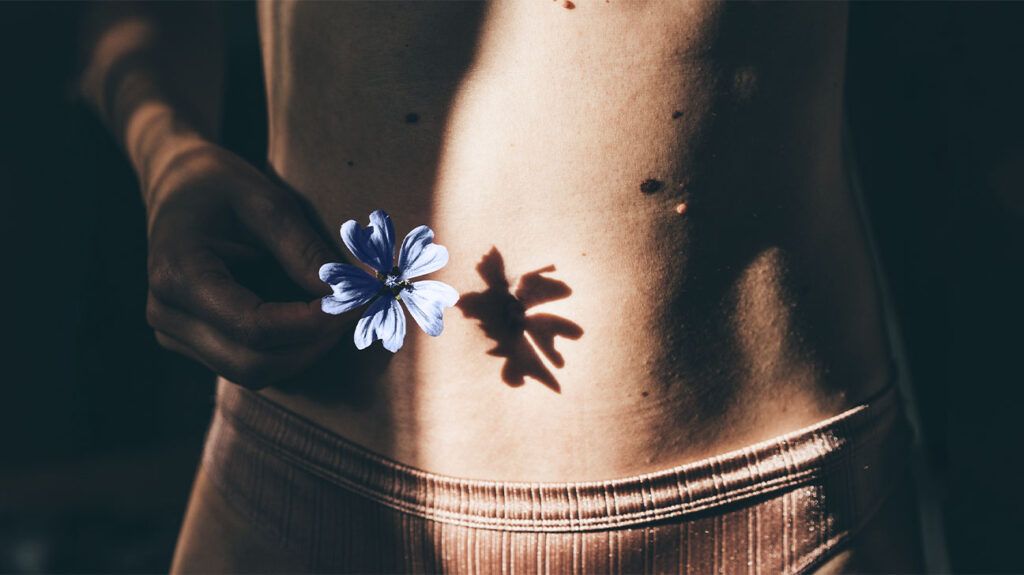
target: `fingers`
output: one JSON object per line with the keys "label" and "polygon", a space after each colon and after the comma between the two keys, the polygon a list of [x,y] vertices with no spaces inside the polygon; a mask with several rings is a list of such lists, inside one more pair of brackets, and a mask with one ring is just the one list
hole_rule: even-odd
{"label": "fingers", "polygon": [[290,377],[304,370],[336,343],[342,332],[331,334],[305,343],[267,349],[254,349],[235,340],[202,321],[165,305],[151,295],[147,307],[147,316],[161,346],[186,356],[205,365],[210,369],[234,382],[249,388],[258,389]]}
{"label": "fingers", "polygon": [[318,270],[325,263],[336,262],[341,259],[331,246],[322,240],[312,227],[296,200],[282,190],[274,189],[266,193],[244,196],[236,207],[239,216],[245,226],[265,245],[292,280],[313,295],[328,295],[331,290],[318,276]]}
{"label": "fingers", "polygon": [[320,311],[320,300],[293,302],[266,302],[235,281],[220,258],[202,244],[202,240],[185,237],[175,246],[150,256],[150,296],[147,303],[147,318],[161,345],[204,364],[213,371],[247,387],[256,388],[264,387],[301,372],[332,347],[355,319],[355,313],[333,316]]}
{"label": "fingers", "polygon": [[[316,233],[296,198],[230,154],[222,151],[177,183],[153,211],[150,224],[149,299],[147,314],[161,345],[197,360],[236,382],[258,387],[298,372],[326,351],[354,321],[354,314],[328,315],[321,310],[319,301],[266,302],[234,277],[223,259],[228,257],[237,272],[245,267],[237,265],[258,256],[258,243],[267,249],[291,280],[311,294],[328,295],[331,288],[317,277],[323,263],[342,259]],[[251,286],[264,285],[255,280]]]}
{"label": "fingers", "polygon": [[150,262],[150,290],[159,303],[196,317],[226,336],[253,349],[265,349],[313,340],[339,329],[343,323],[336,317],[321,312],[319,300],[308,302],[265,302],[254,293],[235,281],[222,260],[199,242],[183,238],[177,247],[165,249],[161,254],[152,254]]}

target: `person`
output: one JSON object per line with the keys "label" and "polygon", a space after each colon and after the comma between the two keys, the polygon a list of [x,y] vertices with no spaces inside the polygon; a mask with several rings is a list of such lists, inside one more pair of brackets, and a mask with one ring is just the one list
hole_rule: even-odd
{"label": "person", "polygon": [[[146,314],[161,345],[197,360],[219,374],[217,407],[174,558],[173,572],[272,571],[817,572],[922,570],[912,487],[906,469],[908,442],[876,280],[842,145],[847,7],[841,3],[740,3],[541,0],[497,3],[260,2],[257,8],[268,110],[268,169],[251,166],[217,144],[223,59],[216,4],[107,5],[97,8],[82,87],[137,170],[147,212],[150,292]],[[443,313],[443,334],[431,338],[410,323],[401,350],[355,347],[352,334],[366,306],[337,315],[322,312],[320,300],[332,290],[317,274],[326,262],[362,264],[342,247],[339,225],[385,210],[399,234],[425,224],[449,253],[448,265],[428,277],[455,287],[460,302]]]}

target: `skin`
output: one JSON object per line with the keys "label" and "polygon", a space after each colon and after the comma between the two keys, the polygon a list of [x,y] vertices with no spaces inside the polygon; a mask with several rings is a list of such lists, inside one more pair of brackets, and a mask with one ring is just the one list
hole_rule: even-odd
{"label": "skin", "polygon": [[[380,454],[437,473],[499,480],[574,481],[623,477],[708,457],[808,425],[858,404],[887,385],[891,372],[875,284],[840,148],[846,19],[844,4],[637,3],[612,1],[568,5],[559,2],[453,3],[264,3],[258,4],[269,111],[271,179],[214,145],[216,134],[195,117],[216,118],[215,97],[185,105],[168,86],[209,85],[183,73],[173,85],[159,66],[189,67],[189,56],[143,30],[137,42],[110,40],[122,13],[98,26],[84,87],[121,141],[140,175],[150,220],[150,320],[161,344]],[[404,348],[394,356],[376,345],[357,353],[350,339],[357,312],[334,318],[318,312],[316,298],[328,292],[315,276],[320,263],[343,260],[336,228],[348,218],[362,222],[374,208],[390,212],[399,238],[416,225],[429,224],[452,255],[448,267],[427,277],[454,285],[465,301],[503,301],[501,309],[448,309],[443,336],[431,339],[410,321]],[[269,257],[266,274],[284,272],[301,291],[288,301],[262,299],[231,270],[261,253]],[[511,348],[532,349],[549,374],[509,382],[508,367],[523,367],[527,351],[493,352],[503,332],[520,333],[531,316],[536,330]],[[154,30],[195,21],[180,14],[135,16]],[[132,56],[140,62],[134,82],[110,80],[116,62]],[[197,47],[191,63],[217,77],[211,45]],[[486,254],[498,250],[504,269],[493,280]],[[558,298],[547,298],[539,286],[562,284]],[[511,315],[504,292],[526,301]],[[133,99],[121,85],[145,86]]]}
{"label": "skin", "polygon": [[579,338],[557,336],[553,343],[564,365],[544,359],[554,379],[527,377],[522,386],[505,382],[508,351],[493,355],[497,318],[481,324],[478,311],[448,310],[442,337],[428,338],[411,324],[404,348],[393,356],[378,348],[355,354],[345,340],[322,370],[264,390],[264,395],[365,446],[412,465],[455,476],[548,481],[603,479],[662,468],[733,449],[821,420],[861,401],[885,385],[889,373],[873,278],[840,153],[846,10],[842,4],[798,5],[596,3],[567,10],[557,3],[433,4],[388,8],[365,4],[261,4],[259,13],[270,115],[269,161],[280,178],[310,207],[317,228],[331,238],[340,222],[386,207],[402,235],[418,223],[430,225],[451,254],[451,264],[429,277],[455,286],[466,303],[489,288],[478,267],[493,247],[500,253],[510,289],[532,271],[554,266],[545,276],[566,284],[572,294],[530,307],[526,313],[555,315],[580,327]]}

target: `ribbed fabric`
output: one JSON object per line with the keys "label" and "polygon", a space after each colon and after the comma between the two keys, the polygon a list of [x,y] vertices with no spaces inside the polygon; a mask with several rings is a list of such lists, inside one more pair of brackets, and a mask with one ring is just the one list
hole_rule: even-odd
{"label": "ribbed fabric", "polygon": [[883,501],[890,487],[904,470],[908,435],[891,388],[871,401],[816,425],[723,455],[658,472],[606,481],[569,483],[524,483],[459,479],[421,471],[376,455],[242,388],[222,382],[204,456],[205,472],[233,507],[268,536],[268,543],[289,551],[296,558],[298,571],[513,573],[797,573],[813,568],[840,549]]}

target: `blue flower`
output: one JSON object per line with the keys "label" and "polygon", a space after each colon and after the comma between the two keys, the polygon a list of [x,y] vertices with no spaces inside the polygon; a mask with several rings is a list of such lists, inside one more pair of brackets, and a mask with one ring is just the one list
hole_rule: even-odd
{"label": "blue flower", "polygon": [[406,330],[406,319],[399,302],[404,302],[414,320],[428,335],[439,336],[443,330],[443,308],[454,306],[460,297],[455,289],[442,282],[430,280],[409,282],[413,278],[439,270],[447,264],[449,256],[446,247],[433,243],[434,233],[428,226],[422,225],[409,232],[401,244],[397,265],[394,261],[395,232],[391,219],[385,211],[377,210],[370,214],[370,225],[364,228],[352,219],[341,225],[341,239],[354,256],[374,270],[374,277],[354,265],[338,263],[324,264],[319,271],[320,279],[331,286],[333,294],[322,298],[321,309],[328,314],[340,314],[370,303],[357,325],[354,338],[357,349],[364,349],[379,338],[386,349],[394,353],[403,346]]}

